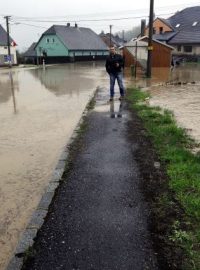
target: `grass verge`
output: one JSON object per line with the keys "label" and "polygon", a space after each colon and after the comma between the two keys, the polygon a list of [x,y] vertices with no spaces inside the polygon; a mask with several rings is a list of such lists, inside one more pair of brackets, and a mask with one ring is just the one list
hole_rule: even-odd
{"label": "grass verge", "polygon": [[[129,88],[127,97],[131,104],[132,109],[136,110],[138,115],[142,120],[148,136],[149,136],[160,158],[161,163],[166,170],[168,178],[168,188],[170,193],[172,193],[176,201],[182,208],[184,213],[180,221],[180,216],[174,216],[170,231],[167,237],[172,246],[176,246],[183,250],[185,257],[180,269],[191,269],[195,270],[200,269],[200,186],[200,155],[192,154],[191,149],[198,145],[186,134],[185,130],[177,126],[173,113],[167,110],[163,110],[158,107],[151,107],[145,102],[149,97],[147,93],[137,89]],[[165,194],[157,197],[157,205],[159,204],[166,211],[171,203],[169,197]]]}

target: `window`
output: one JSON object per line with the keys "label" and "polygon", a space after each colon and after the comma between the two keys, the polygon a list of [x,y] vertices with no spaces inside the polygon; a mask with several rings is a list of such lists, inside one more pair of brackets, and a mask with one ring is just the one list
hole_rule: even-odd
{"label": "window", "polygon": [[7,49],[6,45],[4,48],[5,49]]}
{"label": "window", "polygon": [[184,52],[190,53],[191,51],[192,53],[192,46],[184,46]]}
{"label": "window", "polygon": [[46,41],[46,43],[49,43],[49,38],[47,38]]}
{"label": "window", "polygon": [[156,30],[153,26],[153,34],[156,34]]}
{"label": "window", "polygon": [[52,43],[56,42],[55,41],[53,37],[52,39]]}
{"label": "window", "polygon": [[181,45],[178,45],[177,47],[177,51],[181,52]]}
{"label": "window", "polygon": [[162,34],[163,32],[163,27],[159,27],[159,33]]}
{"label": "window", "polygon": [[196,26],[198,22],[196,21],[194,22],[193,22],[192,26]]}
{"label": "window", "polygon": [[179,28],[180,26],[180,24],[176,24],[176,26],[174,27]]}

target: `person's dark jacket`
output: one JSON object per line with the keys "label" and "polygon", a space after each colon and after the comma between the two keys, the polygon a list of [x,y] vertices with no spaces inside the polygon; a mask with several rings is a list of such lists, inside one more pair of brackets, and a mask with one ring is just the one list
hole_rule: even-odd
{"label": "person's dark jacket", "polygon": [[[106,64],[106,71],[110,74],[115,74],[122,71],[122,68],[124,68],[124,62],[123,57],[119,54],[111,54],[107,57]],[[117,65],[118,63],[119,65],[119,66]]]}

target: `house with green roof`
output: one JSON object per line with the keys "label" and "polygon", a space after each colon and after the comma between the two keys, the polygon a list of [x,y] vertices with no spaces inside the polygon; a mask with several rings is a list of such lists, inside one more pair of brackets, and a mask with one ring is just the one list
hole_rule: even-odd
{"label": "house with green roof", "polygon": [[95,32],[88,28],[80,27],[76,24],[72,27],[69,23],[66,25],[54,25],[44,32],[39,40],[35,46],[36,54],[41,63],[44,58],[46,63],[63,63],[71,61],[92,60],[96,60],[105,59],[109,52],[108,47]]}

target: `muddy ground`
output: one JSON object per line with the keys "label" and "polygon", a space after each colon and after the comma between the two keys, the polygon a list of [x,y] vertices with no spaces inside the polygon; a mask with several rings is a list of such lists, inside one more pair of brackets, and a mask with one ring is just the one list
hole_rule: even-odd
{"label": "muddy ground", "polygon": [[184,218],[185,214],[184,211],[175,198],[175,196],[168,186],[168,178],[166,173],[165,164],[162,164],[158,156],[150,138],[147,133],[140,118],[137,115],[136,111],[131,110],[131,121],[128,122],[127,130],[128,138],[132,143],[137,143],[138,147],[134,156],[140,168],[141,180],[141,189],[151,210],[151,215],[149,219],[149,228],[153,242],[155,251],[158,253],[158,260],[161,270],[178,270],[183,269],[184,258],[186,259],[185,255],[181,247],[175,245],[169,238],[172,232],[172,228],[175,221],[179,220],[183,227],[185,226]]}

